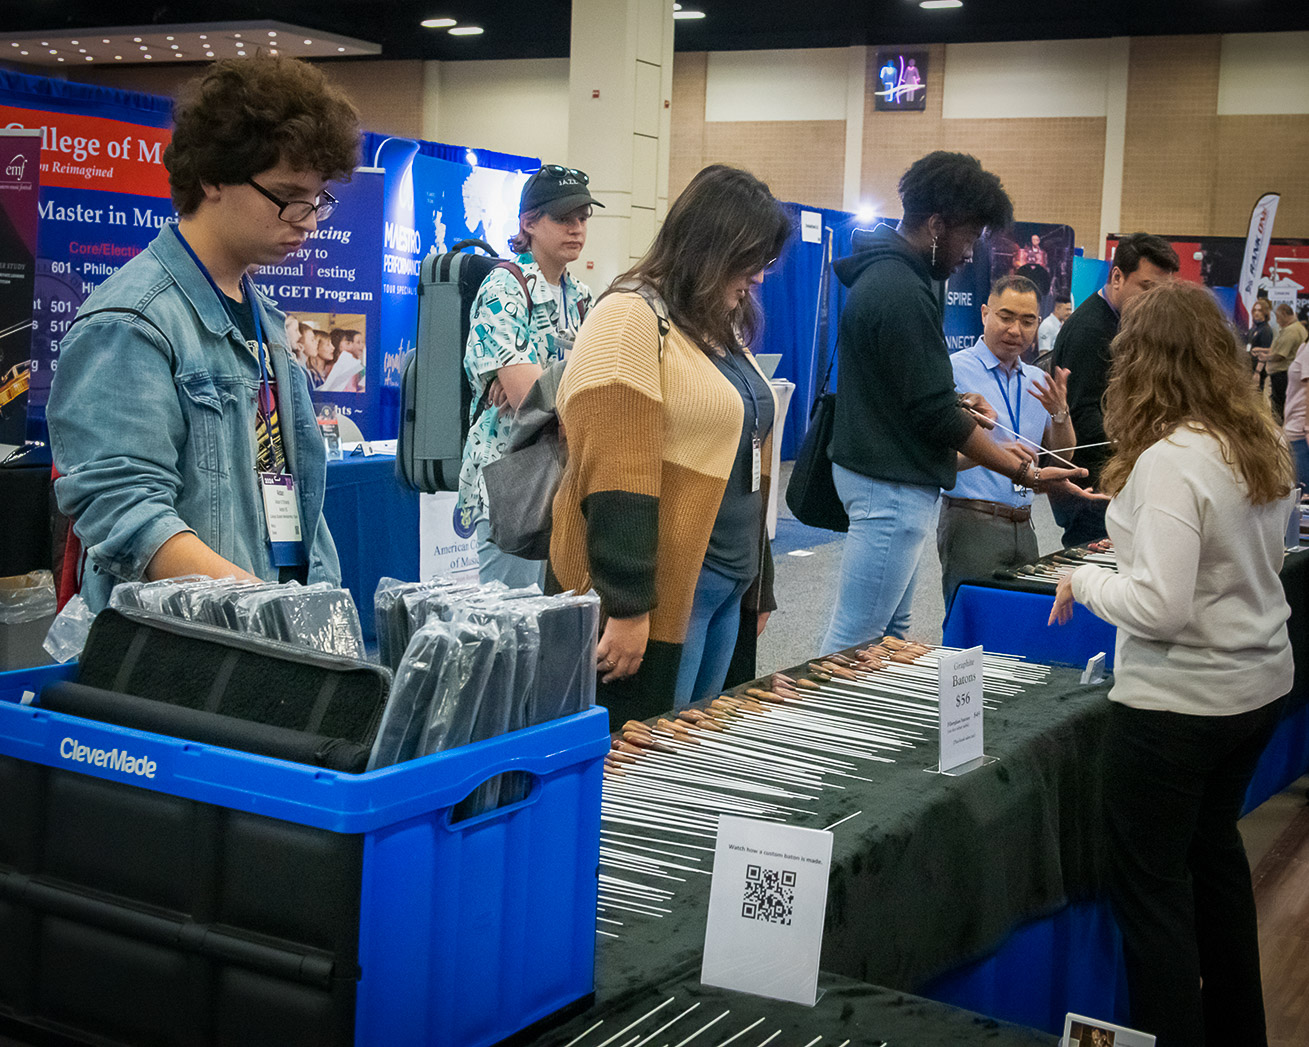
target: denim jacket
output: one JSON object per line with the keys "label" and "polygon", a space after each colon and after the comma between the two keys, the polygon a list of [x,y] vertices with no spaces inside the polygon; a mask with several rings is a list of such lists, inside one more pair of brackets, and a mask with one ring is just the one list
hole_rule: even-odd
{"label": "denim jacket", "polygon": [[[265,579],[278,578],[269,560],[263,503],[255,470],[255,419],[261,367],[208,280],[189,255],[173,226],[164,227],[150,246],[93,292],[63,341],[46,411],[55,465],[61,475],[54,488],[60,510],[70,517],[88,556],[81,592],[93,611],[103,607],[115,582],[140,579],[157,550],[176,533],[193,532],[219,555]],[[295,482],[311,580],[339,583],[340,569],[335,547],[322,513],[325,488],[325,453],[305,377],[284,343],[284,315],[257,291],[270,363],[276,377],[282,440]]]}

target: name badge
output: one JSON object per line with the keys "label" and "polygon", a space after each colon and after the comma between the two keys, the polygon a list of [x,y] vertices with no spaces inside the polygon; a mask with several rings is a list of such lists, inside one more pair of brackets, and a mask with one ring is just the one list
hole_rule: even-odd
{"label": "name badge", "polygon": [[751,438],[752,448],[752,466],[751,493],[761,491],[761,464],[762,454],[760,437],[756,434]]}
{"label": "name badge", "polygon": [[259,474],[272,565],[278,567],[303,565],[308,562],[303,540],[302,529],[293,477],[289,474],[264,472]]}

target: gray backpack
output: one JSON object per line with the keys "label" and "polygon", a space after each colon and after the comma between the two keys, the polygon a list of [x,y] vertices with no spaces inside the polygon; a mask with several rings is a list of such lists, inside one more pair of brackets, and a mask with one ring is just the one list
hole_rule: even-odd
{"label": "gray backpack", "polygon": [[[515,275],[523,289],[530,318],[531,297],[523,272],[516,263],[501,259],[487,242],[470,238],[455,244],[448,253],[426,257],[422,262],[418,292],[418,318],[415,348],[406,355],[401,375],[401,409],[395,470],[401,483],[425,493],[457,490],[464,446],[470,426],[472,392],[462,365],[470,326],[470,311],[481,284],[493,269],[504,268]],[[486,253],[464,253],[469,246]],[[485,401],[478,404],[478,413],[485,408]]]}

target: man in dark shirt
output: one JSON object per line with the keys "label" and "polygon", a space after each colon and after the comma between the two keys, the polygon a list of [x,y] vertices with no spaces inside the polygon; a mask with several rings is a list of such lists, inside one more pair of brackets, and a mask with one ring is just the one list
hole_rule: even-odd
{"label": "man in dark shirt", "polygon": [[[1102,444],[1106,439],[1103,426],[1102,400],[1108,381],[1111,360],[1110,344],[1118,331],[1121,312],[1128,301],[1159,283],[1171,279],[1181,266],[1175,251],[1163,238],[1144,233],[1134,233],[1123,238],[1116,247],[1108,281],[1097,293],[1080,304],[1060,330],[1055,342],[1052,365],[1069,369],[1068,399],[1072,422],[1080,445]],[[1056,521],[1062,526],[1064,547],[1079,545],[1105,537],[1105,503],[1052,493],[1050,500]],[[1108,446],[1097,446],[1076,452],[1073,461],[1089,470],[1087,487],[1097,486],[1102,468],[1112,452]]]}
{"label": "man in dark shirt", "polygon": [[[914,163],[899,182],[905,216],[895,228],[883,224],[873,231],[870,247],[834,264],[834,272],[851,291],[840,321],[837,402],[830,454],[836,487],[850,519],[834,615],[822,648],[831,652],[887,634],[906,634],[917,566],[925,540],[933,532],[941,489],[954,487],[958,451],[976,463],[1039,490],[1081,471],[1043,468],[995,442],[979,428],[974,413],[961,406],[942,329],[942,282],[971,256],[974,243],[986,228],[1005,228],[1012,219],[1012,206],[998,178],[969,155],[935,151]],[[978,396],[972,401],[994,417],[994,411]]]}

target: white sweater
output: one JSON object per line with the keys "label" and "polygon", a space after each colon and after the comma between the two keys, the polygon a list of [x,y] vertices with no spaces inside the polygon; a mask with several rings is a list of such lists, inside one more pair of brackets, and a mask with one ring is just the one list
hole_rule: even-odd
{"label": "white sweater", "polygon": [[1140,455],[1124,487],[1109,506],[1105,522],[1118,559],[1118,573],[1085,565],[1071,575],[1075,599],[1117,627],[1114,683],[1109,698],[1132,707],[1197,715],[1232,715],[1256,709],[1285,695],[1292,685],[1293,665],[1286,623],[1290,613],[1279,577],[1291,497],[1254,507],[1215,436],[1181,427]]}

